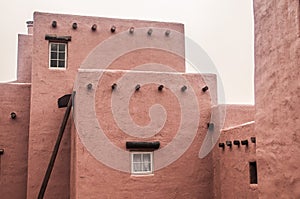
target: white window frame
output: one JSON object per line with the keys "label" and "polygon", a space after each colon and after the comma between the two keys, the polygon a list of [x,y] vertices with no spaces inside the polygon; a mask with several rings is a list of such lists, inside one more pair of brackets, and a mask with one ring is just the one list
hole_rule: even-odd
{"label": "white window frame", "polygon": [[[49,69],[61,70],[65,70],[67,67],[67,59],[68,47],[67,43],[61,42],[49,42]],[[62,43],[65,47],[65,52],[64,50],[65,55],[64,59],[60,59],[63,60],[64,60],[64,67],[57,67],[59,66],[53,67],[51,65],[51,60],[52,62],[51,55],[51,46],[52,44],[56,44],[61,45]],[[58,56],[56,60],[58,61],[60,60]]]}
{"label": "white window frame", "polygon": [[[153,152],[147,152],[133,151],[135,152],[131,152],[131,173],[134,175],[144,175],[153,174]],[[138,163],[136,162],[134,162],[133,158],[135,154],[141,155],[143,156],[145,154],[150,154],[150,170],[148,171],[135,171],[134,168],[134,163]],[[142,163],[144,162],[139,162]]]}

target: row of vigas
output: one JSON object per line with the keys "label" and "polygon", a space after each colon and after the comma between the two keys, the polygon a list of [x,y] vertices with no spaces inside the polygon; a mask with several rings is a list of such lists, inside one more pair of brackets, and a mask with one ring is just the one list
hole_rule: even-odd
{"label": "row of vigas", "polygon": [[[183,92],[185,92],[186,91],[188,87],[185,85],[184,85],[179,89]],[[140,83],[139,85],[138,83],[135,87],[135,91],[139,91],[141,87]],[[111,89],[114,90],[117,88],[117,84],[115,83],[111,85]],[[164,85],[159,85],[158,87],[158,91],[162,91],[164,87]],[[209,89],[208,86],[204,86],[202,89],[203,92],[205,92]],[[92,89],[92,85],[93,86],[91,83],[87,85],[87,87],[89,90]]]}
{"label": "row of vigas", "polygon": [[[113,25],[110,27],[110,31],[111,33],[115,33],[117,31],[117,27],[114,25]],[[52,28],[57,28],[58,24],[58,22],[53,20],[51,24]],[[93,24],[91,27],[91,29],[93,32],[97,31],[97,24]],[[72,25],[72,29],[76,30],[78,27],[78,25],[75,21]],[[151,36],[153,32],[153,29],[149,28],[147,32],[147,35]],[[167,36],[167,37],[171,34],[171,30],[166,29],[168,30],[165,31],[165,36]],[[134,29],[136,29],[134,27],[130,27],[129,29],[129,33],[132,34],[134,33]],[[30,26],[33,26],[33,21],[29,21],[26,23]]]}
{"label": "row of vigas", "polygon": [[[249,143],[248,139],[244,139],[246,140],[237,140],[229,141],[231,140],[226,140],[224,144],[224,142],[220,142],[218,146],[224,150],[225,150],[225,146],[226,146],[230,149],[232,149],[233,145],[236,145],[239,149],[241,146],[241,145],[247,148],[248,148],[250,143]],[[256,137],[250,137],[250,141],[252,144],[256,144]]]}

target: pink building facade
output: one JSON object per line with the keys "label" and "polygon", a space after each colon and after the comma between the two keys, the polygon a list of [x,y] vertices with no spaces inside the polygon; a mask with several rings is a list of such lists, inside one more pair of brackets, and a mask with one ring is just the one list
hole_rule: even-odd
{"label": "pink building facade", "polygon": [[[57,104],[60,97],[72,93],[73,108],[64,133],[44,198],[277,198],[299,198],[299,175],[297,171],[299,160],[296,155],[299,150],[297,112],[297,104],[299,85],[292,73],[299,74],[299,55],[299,2],[289,3],[282,1],[277,4],[259,3],[255,1],[255,28],[256,66],[255,87],[256,105],[217,105],[216,76],[212,74],[185,74],[184,45],[184,25],[176,23],[115,19],[92,17],[42,13],[34,12],[34,22],[28,22],[28,35],[19,35],[18,68],[18,81],[0,85],[3,94],[0,98],[3,105],[0,115],[0,124],[2,128],[0,135],[0,193],[2,198],[37,198],[40,190],[64,115],[65,108],[58,108]],[[269,40],[263,28],[277,22],[273,17],[272,9],[278,9],[278,13],[288,13],[290,22],[281,24],[280,30],[290,30],[282,40]],[[280,62],[266,50],[269,43],[280,54],[280,46],[279,41],[284,43],[289,50],[289,58],[292,62],[286,63],[288,57],[282,56]],[[289,115],[289,121],[276,119],[281,114]],[[265,95],[271,89],[273,93],[270,100]],[[283,96],[278,93],[281,88],[288,93]],[[269,70],[275,70],[274,65],[279,69],[269,75]],[[277,72],[281,67],[285,68],[285,73]],[[277,187],[278,181],[283,183],[282,189]],[[265,83],[265,78],[270,78],[270,85]],[[203,148],[207,149],[204,156],[200,152]],[[268,120],[265,115],[272,116],[272,120]],[[282,132],[283,124],[287,129]],[[270,106],[264,104],[267,99]],[[282,154],[290,154],[288,158]]]}

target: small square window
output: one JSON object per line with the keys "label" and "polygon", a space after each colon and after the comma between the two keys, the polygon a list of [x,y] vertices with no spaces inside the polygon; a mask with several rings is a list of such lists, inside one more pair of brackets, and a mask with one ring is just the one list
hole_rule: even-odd
{"label": "small square window", "polygon": [[67,44],[65,43],[58,43],[50,42],[49,49],[49,64],[50,68],[66,68],[67,54]]}
{"label": "small square window", "polygon": [[153,172],[153,153],[151,152],[132,152],[131,155],[131,170],[132,174],[152,174]]}

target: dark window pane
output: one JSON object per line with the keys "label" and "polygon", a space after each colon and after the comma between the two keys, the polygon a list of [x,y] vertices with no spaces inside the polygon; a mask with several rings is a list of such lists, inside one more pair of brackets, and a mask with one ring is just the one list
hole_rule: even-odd
{"label": "dark window pane", "polygon": [[51,44],[51,51],[57,51],[57,44]]}
{"label": "dark window pane", "polygon": [[142,171],[142,163],[134,163],[133,167],[135,172],[139,172]]}
{"label": "dark window pane", "polygon": [[143,162],[150,162],[150,154],[143,154]]}
{"label": "dark window pane", "polygon": [[144,170],[147,171],[151,171],[151,163],[144,163]]}
{"label": "dark window pane", "polygon": [[65,61],[59,61],[58,67],[65,67]]}
{"label": "dark window pane", "polygon": [[51,61],[53,59],[57,59],[57,53],[55,52],[51,52]]}
{"label": "dark window pane", "polygon": [[142,161],[141,156],[141,154],[133,154],[133,162],[141,162]]}
{"label": "dark window pane", "polygon": [[256,162],[249,162],[250,178],[250,184],[257,184],[257,166]]}
{"label": "dark window pane", "polygon": [[59,53],[59,59],[65,59],[65,53]]}
{"label": "dark window pane", "polygon": [[50,68],[51,67],[57,67],[57,61],[55,60],[51,60]]}
{"label": "dark window pane", "polygon": [[65,51],[65,44],[59,44],[59,51]]}

